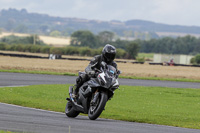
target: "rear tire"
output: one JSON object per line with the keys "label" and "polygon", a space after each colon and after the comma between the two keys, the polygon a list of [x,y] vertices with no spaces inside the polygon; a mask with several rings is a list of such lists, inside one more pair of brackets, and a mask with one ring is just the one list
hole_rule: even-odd
{"label": "rear tire", "polygon": [[70,117],[74,118],[78,116],[80,112],[74,110],[74,109],[71,102],[69,100],[66,105],[65,112],[65,114],[69,117]]}
{"label": "rear tire", "polygon": [[88,116],[90,120],[94,120],[98,118],[104,109],[107,101],[108,100],[108,96],[106,92],[101,92],[98,99],[97,105],[93,106],[90,106],[88,113]]}

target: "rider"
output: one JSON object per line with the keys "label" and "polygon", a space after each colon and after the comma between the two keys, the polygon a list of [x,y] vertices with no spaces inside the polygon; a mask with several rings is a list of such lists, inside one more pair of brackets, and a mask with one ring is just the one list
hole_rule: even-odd
{"label": "rider", "polygon": [[116,48],[113,46],[109,44],[106,44],[102,51],[102,54],[101,55],[97,55],[94,57],[86,68],[85,71],[86,73],[81,75],[76,79],[76,83],[75,87],[76,87],[74,91],[74,97],[76,97],[78,93],[79,89],[83,84],[84,83],[90,79],[92,77],[96,77],[97,75],[96,70],[95,72],[95,68],[99,70],[101,66],[101,62],[103,61],[107,63],[109,65],[111,65],[116,68],[117,71],[117,65],[114,61],[116,54]]}

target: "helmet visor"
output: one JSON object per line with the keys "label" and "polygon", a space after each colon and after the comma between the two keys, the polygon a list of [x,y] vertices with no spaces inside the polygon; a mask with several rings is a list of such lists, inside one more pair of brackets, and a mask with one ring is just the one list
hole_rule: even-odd
{"label": "helmet visor", "polygon": [[115,53],[106,53],[105,55],[106,57],[109,61],[113,61],[115,58]]}

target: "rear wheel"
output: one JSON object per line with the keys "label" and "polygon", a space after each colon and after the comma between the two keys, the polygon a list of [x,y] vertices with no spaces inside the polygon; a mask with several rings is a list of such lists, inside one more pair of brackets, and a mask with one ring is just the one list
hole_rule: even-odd
{"label": "rear wheel", "polygon": [[108,98],[108,96],[106,92],[101,92],[98,98],[96,103],[95,104],[90,106],[89,110],[88,115],[91,120],[94,120],[98,118],[104,109]]}
{"label": "rear wheel", "polygon": [[71,102],[69,100],[66,105],[65,112],[65,113],[68,117],[72,117],[73,118],[78,116],[80,112],[74,110],[74,109]]}

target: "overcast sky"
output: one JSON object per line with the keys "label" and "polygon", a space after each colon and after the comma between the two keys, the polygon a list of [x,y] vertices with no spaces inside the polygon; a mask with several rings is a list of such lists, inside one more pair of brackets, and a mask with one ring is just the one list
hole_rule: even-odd
{"label": "overcast sky", "polygon": [[200,0],[0,0],[0,10],[3,9],[13,8],[20,9],[24,8],[31,12],[48,14],[52,16],[71,17],[76,18],[80,18],[100,20],[108,21],[113,20],[118,20],[123,21],[135,19],[139,19],[153,21],[158,23],[162,23],[176,25],[200,26]]}

